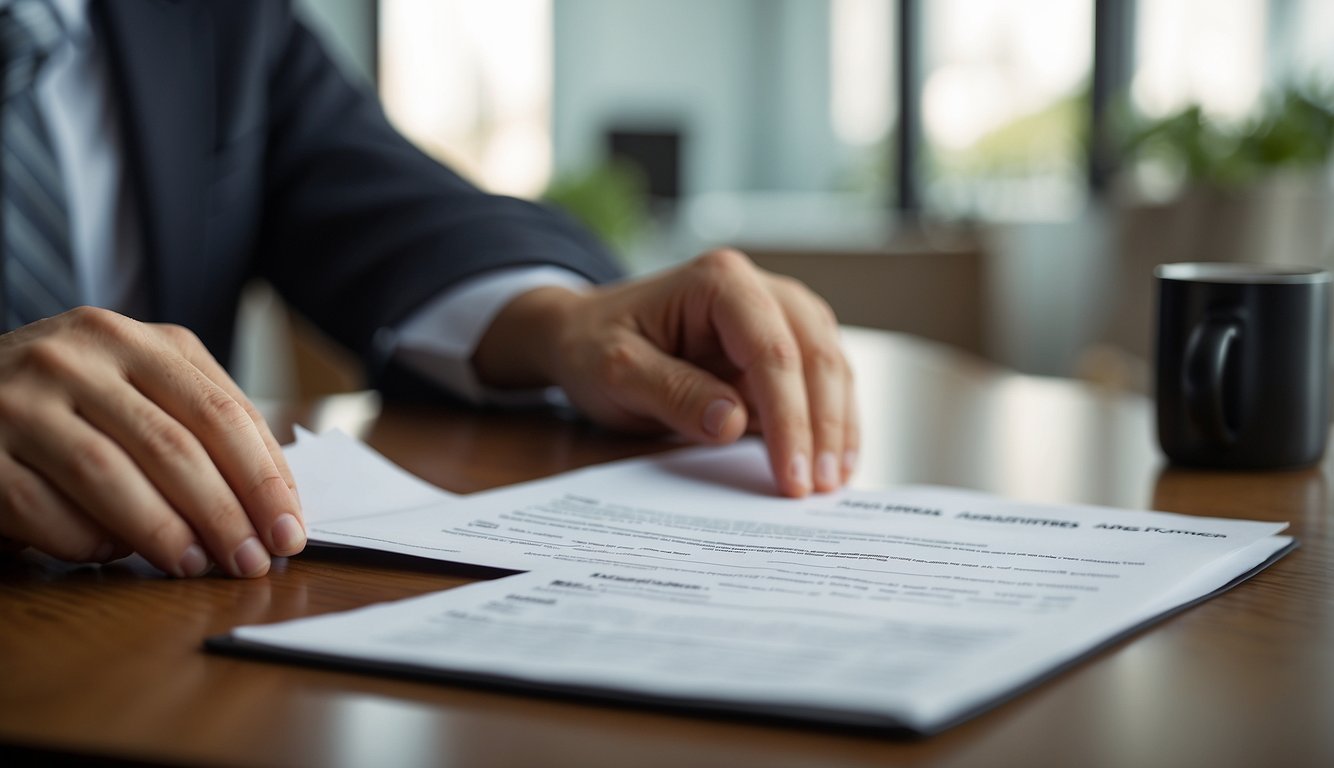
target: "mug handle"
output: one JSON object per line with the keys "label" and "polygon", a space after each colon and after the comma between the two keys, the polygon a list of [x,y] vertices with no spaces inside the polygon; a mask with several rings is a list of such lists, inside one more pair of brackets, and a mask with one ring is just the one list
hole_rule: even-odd
{"label": "mug handle", "polygon": [[1238,437],[1226,418],[1223,393],[1225,372],[1229,355],[1234,353],[1234,349],[1241,332],[1241,323],[1238,317],[1225,315],[1210,315],[1194,327],[1187,343],[1185,361],[1182,370],[1182,385],[1188,414],[1192,422],[1217,445],[1232,446]]}

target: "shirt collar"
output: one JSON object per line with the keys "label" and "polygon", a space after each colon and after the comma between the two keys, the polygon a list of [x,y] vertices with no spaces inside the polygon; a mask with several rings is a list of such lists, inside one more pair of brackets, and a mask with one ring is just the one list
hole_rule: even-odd
{"label": "shirt collar", "polygon": [[82,44],[90,33],[91,29],[89,17],[89,8],[90,0],[47,0],[55,11],[60,20],[68,38],[77,44]]}
{"label": "shirt collar", "polygon": [[[91,32],[89,13],[90,0],[44,0],[55,12],[67,39],[80,45],[86,41]],[[14,0],[0,0],[0,10],[8,7]]]}

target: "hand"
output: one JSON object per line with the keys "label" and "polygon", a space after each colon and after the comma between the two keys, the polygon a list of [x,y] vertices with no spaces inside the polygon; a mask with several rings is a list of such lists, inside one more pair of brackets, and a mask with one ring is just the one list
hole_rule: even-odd
{"label": "hand", "polygon": [[0,337],[0,536],[69,561],[105,562],[136,551],[166,573],[181,577],[202,575],[216,562],[231,576],[254,577],[268,572],[271,554],[295,554],[305,546],[305,532],[294,482],[277,443],[261,416],[193,334],[177,326],[143,324],[109,311],[84,307],[21,328]]}
{"label": "hand", "polygon": [[740,252],[725,249],[709,252],[682,267],[642,280],[606,286],[581,295],[553,286],[524,293],[506,306],[485,334],[472,360],[481,379],[492,386],[561,385],[575,406],[597,422],[621,429],[670,429],[699,442],[720,444],[733,441],[748,430],[762,432],[780,491],[790,496],[833,490],[845,483],[855,466],[859,442],[851,371],[840,350],[835,316],[826,303],[797,281],[759,270]]}

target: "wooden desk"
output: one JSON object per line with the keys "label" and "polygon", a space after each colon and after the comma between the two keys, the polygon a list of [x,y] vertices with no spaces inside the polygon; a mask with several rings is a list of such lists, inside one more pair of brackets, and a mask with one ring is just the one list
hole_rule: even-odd
{"label": "wooden desk", "polygon": [[[369,553],[308,553],[277,564],[269,577],[255,581],[163,579],[136,560],[107,567],[70,568],[29,554],[0,568],[0,743],[26,757],[45,749],[76,756],[200,765],[466,765],[673,766],[1042,765],[1121,766],[1334,765],[1334,558],[1326,467],[1300,472],[1223,475],[1165,469],[1153,443],[1148,402],[1067,382],[1016,376],[906,337],[849,329],[847,341],[858,373],[867,439],[859,485],[930,481],[978,488],[1030,499],[1100,503],[1290,522],[1303,547],[1246,585],[1149,630],[986,715],[935,738],[914,742],[748,721],[708,719],[218,657],[200,651],[202,638],[244,623],[268,622],[357,606],[463,584],[478,575],[460,568]],[[318,427],[335,422],[354,429],[399,463],[444,487],[465,492],[667,447],[662,441],[615,436],[548,416],[388,409],[376,417],[366,398],[331,399],[314,408],[273,412],[285,432],[294,417]]]}

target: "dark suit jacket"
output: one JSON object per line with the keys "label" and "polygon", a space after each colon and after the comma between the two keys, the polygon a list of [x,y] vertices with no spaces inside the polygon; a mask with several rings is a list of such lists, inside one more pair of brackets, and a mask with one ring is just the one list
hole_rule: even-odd
{"label": "dark suit jacket", "polygon": [[555,263],[597,281],[613,278],[617,271],[600,245],[563,216],[528,202],[484,194],[415,149],[389,126],[375,98],[348,82],[285,0],[101,0],[94,5],[93,24],[107,45],[123,123],[127,171],[140,206],[155,319],[190,326],[221,360],[228,356],[239,289],[253,275],[268,278],[295,308],[373,365],[375,330],[399,322],[443,290],[482,271],[508,266]]}

